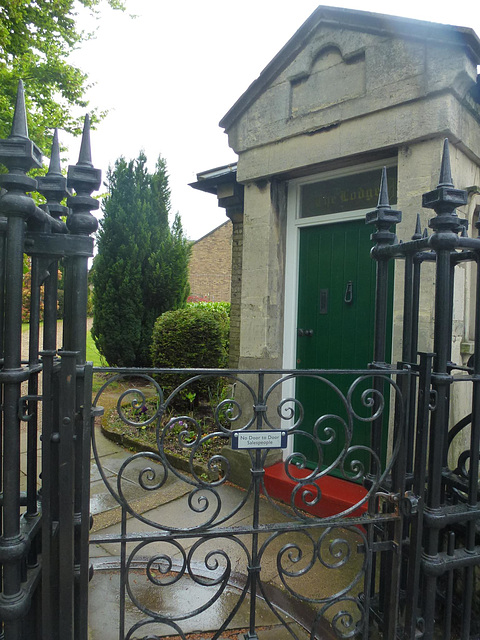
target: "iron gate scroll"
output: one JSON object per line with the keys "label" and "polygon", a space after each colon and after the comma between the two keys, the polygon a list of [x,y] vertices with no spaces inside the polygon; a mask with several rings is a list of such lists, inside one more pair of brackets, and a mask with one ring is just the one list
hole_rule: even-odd
{"label": "iron gate scroll", "polygon": [[[129,370],[118,370],[97,394],[96,405],[112,386],[120,388],[114,412],[130,427],[153,430],[157,442],[156,453],[136,453],[124,461],[113,486],[97,452],[96,459],[99,471],[122,510],[118,532],[93,534],[91,541],[112,556],[119,552],[120,588],[142,615],[129,629],[124,607],[121,611],[120,637],[186,636],[202,628],[203,619],[229,591],[229,606],[222,604],[225,616],[211,633],[216,638],[226,632],[248,595],[251,603],[246,638],[257,638],[256,596],[262,597],[290,638],[370,636],[370,610],[379,609],[396,611],[389,601],[398,599],[398,588],[384,589],[381,603],[376,594],[376,566],[389,565],[389,578],[400,570],[401,514],[398,508],[402,485],[386,487],[402,448],[406,399],[399,387],[409,390],[410,369],[378,373],[343,371],[339,375],[349,380],[346,395],[330,381],[331,371],[260,372],[192,371],[190,377],[165,400],[159,383],[170,371],[151,371],[152,376]],[[272,434],[273,429],[285,435],[287,449],[283,469],[293,488],[288,505],[272,499],[264,477],[269,447],[247,447],[249,483],[244,493],[229,487],[230,467],[228,455],[208,453],[213,441],[220,440],[227,449],[241,435],[256,439],[262,434]],[[387,464],[369,447],[350,444],[358,423],[374,424],[386,409],[380,386],[389,386],[398,406],[398,437]],[[319,388],[335,389],[344,409],[336,415],[319,416],[312,434],[303,430],[303,409],[282,390],[298,376],[309,376]],[[242,402],[230,396],[211,407],[201,420],[175,410],[176,400],[206,376],[210,380],[226,378]],[[363,482],[368,474],[368,489],[361,490],[356,502],[324,516],[322,481],[336,468],[351,482]],[[176,494],[185,496],[173,508],[141,513],[139,493],[129,501],[133,481],[147,494],[171,490],[173,478]],[[305,455],[294,452],[293,439],[305,438],[318,451],[319,461],[315,467],[307,470]],[[188,467],[181,472],[168,456],[168,441],[173,437],[188,455]],[[324,454],[339,436],[331,427],[334,422],[342,425],[343,451],[325,468]],[[194,585],[203,585],[202,602],[195,606],[181,595]],[[207,433],[204,426],[208,417],[215,427]],[[206,449],[206,468],[197,463]],[[137,387],[122,385],[133,376]],[[231,586],[237,586],[237,597],[232,599]],[[178,599],[173,611],[166,603]]]}
{"label": "iron gate scroll", "polygon": [[[90,194],[100,185],[100,173],[91,163],[88,118],[85,125],[78,164],[69,167],[67,181],[61,174],[58,141],[55,135],[48,175],[35,181],[26,172],[42,163],[40,152],[28,138],[23,91],[20,85],[11,136],[0,142],[0,159],[9,172],[0,176],[0,325],[1,373],[0,616],[4,640],[88,640],[88,594],[103,572],[92,573],[88,550],[97,544],[108,550],[119,610],[116,634],[119,639],[164,636],[186,638],[200,626],[197,620],[227,602],[211,636],[232,638],[234,616],[244,616],[243,635],[250,640],[278,627],[289,637],[350,637],[412,640],[436,638],[470,640],[480,637],[479,528],[480,358],[473,357],[465,366],[452,362],[453,285],[458,267],[469,261],[476,271],[474,355],[480,351],[480,239],[468,237],[466,221],[459,219],[455,209],[467,203],[467,192],[454,188],[446,141],[438,187],[423,196],[423,206],[434,210],[429,233],[417,224],[411,241],[399,243],[392,229],[402,215],[390,208],[384,172],[377,209],[369,213],[377,272],[373,362],[364,370],[227,371],[95,370],[106,379],[92,406],[92,366],[85,362],[88,260],[97,223],[90,211],[99,206]],[[123,425],[153,433],[151,452],[122,453],[119,468],[103,470],[92,424],[99,406],[115,386],[119,393],[114,409]],[[396,368],[386,363],[387,317],[390,263],[399,258],[404,264],[402,355]],[[257,446],[240,452],[247,459],[245,492],[232,485],[231,438],[275,431],[285,434],[281,458],[270,468],[272,450]],[[109,531],[106,522],[90,536],[90,448],[92,440],[99,471],[117,506],[118,527]],[[435,311],[432,353],[417,354],[422,269],[426,263],[435,268]],[[209,425],[179,404],[199,381],[224,379],[225,394],[210,404]],[[298,378],[308,378],[316,393],[326,389],[338,399],[333,410],[308,420],[293,390]],[[22,353],[22,283],[25,255],[31,259],[31,292],[27,349]],[[61,261],[65,272],[63,336],[57,336],[58,265]],[[465,390],[466,415],[454,425],[451,420],[451,399],[457,387]],[[349,487],[349,501],[328,503],[326,486],[334,481]],[[188,461],[184,471],[173,465],[167,445],[174,439]],[[182,384],[164,395],[166,376],[184,375]],[[352,444],[358,426],[369,431],[369,444]],[[273,499],[280,481],[290,487],[284,503]],[[294,449],[303,438],[316,454],[308,458]],[[38,188],[47,202],[39,208],[28,194]],[[39,335],[43,293],[43,344]],[[63,206],[68,186],[76,191]],[[337,452],[332,460],[327,453],[334,445]],[[389,409],[388,432],[383,418]],[[200,456],[207,465],[196,466]]]}

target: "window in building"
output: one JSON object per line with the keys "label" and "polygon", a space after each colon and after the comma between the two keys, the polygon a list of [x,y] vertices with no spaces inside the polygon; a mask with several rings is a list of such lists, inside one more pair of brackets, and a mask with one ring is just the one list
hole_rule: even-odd
{"label": "window in building", "polygon": [[[308,218],[316,216],[357,210],[372,209],[377,206],[380,186],[380,169],[376,169],[301,185],[300,208],[300,218]],[[397,166],[387,167],[387,176],[390,204],[396,203],[397,197]]]}

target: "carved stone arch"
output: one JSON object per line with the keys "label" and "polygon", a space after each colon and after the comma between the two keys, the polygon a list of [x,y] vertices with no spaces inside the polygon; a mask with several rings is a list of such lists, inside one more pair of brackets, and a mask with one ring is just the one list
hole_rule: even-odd
{"label": "carved stone arch", "polygon": [[348,63],[352,57],[351,55],[344,55],[340,46],[335,42],[332,41],[327,43],[323,43],[313,51],[312,51],[310,56],[308,73],[309,77],[314,72],[314,68],[319,65],[323,66],[326,64],[332,63],[337,58],[339,63],[343,62]]}
{"label": "carved stone arch", "polygon": [[344,56],[339,45],[334,42],[322,43],[322,44],[312,51],[305,62],[303,69],[290,77],[291,96],[290,103],[290,117],[294,118],[307,115],[321,110],[342,102],[364,95],[366,86],[365,73],[365,58],[364,51],[358,51]]}

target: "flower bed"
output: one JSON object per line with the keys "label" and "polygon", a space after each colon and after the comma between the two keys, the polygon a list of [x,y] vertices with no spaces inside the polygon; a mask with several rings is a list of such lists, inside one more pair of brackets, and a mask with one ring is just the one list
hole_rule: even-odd
{"label": "flower bed", "polygon": [[108,409],[102,419],[102,431],[105,436],[125,447],[137,451],[149,451],[158,452],[159,445],[169,463],[175,468],[194,473],[205,479],[217,479],[221,473],[221,468],[214,456],[219,455],[222,448],[228,441],[228,435],[223,435],[211,414],[210,407],[200,405],[189,415],[173,415],[172,411],[158,416],[158,403],[156,398],[148,398],[139,403],[135,401],[126,402],[114,408]]}

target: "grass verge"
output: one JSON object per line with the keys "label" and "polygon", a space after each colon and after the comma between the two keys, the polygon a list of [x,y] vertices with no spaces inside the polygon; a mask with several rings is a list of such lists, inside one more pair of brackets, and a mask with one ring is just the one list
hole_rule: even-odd
{"label": "grass verge", "polygon": [[86,362],[93,362],[93,366],[105,366],[105,363],[102,357],[99,353],[96,347],[91,334],[91,330],[87,330],[86,347]]}

